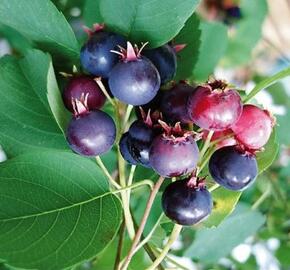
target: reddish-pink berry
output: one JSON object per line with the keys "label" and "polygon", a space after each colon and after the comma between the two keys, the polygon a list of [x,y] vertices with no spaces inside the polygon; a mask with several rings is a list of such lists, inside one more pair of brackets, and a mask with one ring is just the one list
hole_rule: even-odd
{"label": "reddish-pink berry", "polygon": [[209,84],[205,86],[199,86],[189,98],[187,106],[188,112],[191,119],[195,124],[204,129],[209,130],[223,130],[231,128],[232,125],[236,123],[240,116],[242,112],[242,102],[238,92],[232,89],[225,89],[221,87],[217,87],[213,84]]}
{"label": "reddish-pink berry", "polygon": [[71,78],[68,84],[63,93],[63,100],[66,107],[69,111],[74,112],[74,104],[76,100],[86,103],[87,108],[90,110],[100,109],[104,105],[106,98],[96,82],[94,80],[91,76],[79,76]]}
{"label": "reddish-pink berry", "polygon": [[256,106],[252,105],[244,105],[242,114],[239,120],[232,127],[232,129],[235,134],[236,139],[247,148],[252,149],[259,149],[265,145],[269,139],[271,134],[274,123],[275,122],[273,118],[267,110],[263,110]]}

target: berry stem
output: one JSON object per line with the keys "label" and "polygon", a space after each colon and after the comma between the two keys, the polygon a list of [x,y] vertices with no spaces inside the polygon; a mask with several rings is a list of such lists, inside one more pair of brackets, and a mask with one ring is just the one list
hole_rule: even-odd
{"label": "berry stem", "polygon": [[[117,147],[118,168],[119,176],[119,182],[122,188],[126,188],[127,185],[126,182],[125,166],[126,166],[125,162],[121,154],[119,146],[119,142],[120,136],[122,129],[121,122],[120,107],[119,102],[115,102],[115,114],[117,130],[117,137],[116,141]],[[121,199],[123,204],[124,216],[127,229],[130,239],[133,239],[135,235],[134,223],[133,222],[132,216],[130,210],[130,203],[128,197],[128,195],[126,191],[122,191],[124,192],[121,192]]]}
{"label": "berry stem", "polygon": [[146,269],[147,270],[155,270],[158,266],[161,263],[168,253],[172,245],[177,239],[183,227],[181,225],[175,224],[175,225],[171,234],[166,244],[161,252],[157,258],[151,266]]}
{"label": "berry stem", "polygon": [[271,193],[271,186],[269,183],[266,190],[253,205],[251,208],[252,210],[256,210],[268,197]]}
{"label": "berry stem", "polygon": [[107,91],[101,80],[101,78],[96,78],[94,79],[100,88],[101,90],[108,100],[112,105],[114,107],[116,107],[116,105],[114,101],[110,96]]}
{"label": "berry stem", "polygon": [[145,227],[151,209],[155,198],[164,180],[164,177],[160,177],[154,186],[152,190],[148,199],[144,214],[143,215],[141,222],[137,231],[130,249],[124,263],[121,268],[122,270],[126,270],[128,267],[133,256],[134,252],[135,249],[139,242]]}
{"label": "berry stem", "polygon": [[123,221],[120,228],[119,233],[119,239],[118,244],[116,257],[115,259],[114,270],[118,270],[121,258],[123,245],[124,240],[125,230],[126,226],[124,221]]}
{"label": "berry stem", "polygon": [[243,100],[244,103],[246,103],[262,90],[268,87],[277,81],[284,78],[288,76],[290,76],[290,68],[287,68],[283,70],[264,80],[257,84],[253,89]]}
{"label": "berry stem", "polygon": [[134,107],[133,105],[128,105],[126,111],[123,123],[123,129],[125,129],[128,121],[130,117],[132,111]]}
{"label": "berry stem", "polygon": [[217,184],[215,184],[208,189],[209,192],[213,192],[215,190],[220,187],[220,185],[216,183]]}
{"label": "berry stem", "polygon": [[99,166],[104,173],[107,177],[111,185],[115,187],[116,189],[120,189],[121,187],[112,177],[108,171],[101,158],[99,157],[101,156],[96,156],[96,161]]}
{"label": "berry stem", "polygon": [[[130,173],[128,179],[127,185],[130,186],[132,185],[135,171],[136,169],[136,165],[132,165],[130,171]],[[127,196],[128,196],[128,200],[130,203],[130,193],[131,193],[129,189]],[[151,190],[153,187],[152,185]]]}
{"label": "berry stem", "polygon": [[158,219],[151,230],[148,234],[137,246],[134,250],[133,255],[147,243],[151,238],[155,231],[159,225],[161,221],[164,216],[163,212],[159,217]]}
{"label": "berry stem", "polygon": [[210,144],[211,139],[214,133],[214,131],[212,130],[210,130],[207,136],[206,140],[200,153],[200,159],[201,161]]}
{"label": "berry stem", "polygon": [[[177,267],[176,269],[185,270],[190,270],[190,269],[182,265],[175,260],[168,254],[165,257],[166,259]],[[154,247],[153,250],[158,253],[159,253],[163,250],[157,247]]]}

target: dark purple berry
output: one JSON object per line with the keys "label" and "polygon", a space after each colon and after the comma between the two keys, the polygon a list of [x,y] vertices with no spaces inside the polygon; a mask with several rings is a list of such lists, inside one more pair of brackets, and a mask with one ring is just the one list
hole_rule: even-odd
{"label": "dark purple berry", "polygon": [[168,185],[163,193],[162,198],[162,207],[165,214],[169,218],[176,223],[182,225],[193,225],[203,220],[208,217],[211,212],[213,205],[212,199],[210,194],[207,189],[203,188],[193,187],[188,186],[188,180],[178,180]]}
{"label": "dark purple berry", "polygon": [[149,157],[149,152],[151,144],[151,142],[145,142],[137,140],[131,138],[129,145],[130,145],[130,152],[135,160],[141,165],[150,168],[151,166],[150,167]]}
{"label": "dark purple berry", "polygon": [[72,118],[68,126],[66,134],[67,140],[70,147],[73,151],[81,155],[86,156],[97,156],[102,154],[110,150],[114,143],[116,136],[116,128],[115,124],[113,120],[109,115],[104,112],[97,110],[85,113],[76,117]]}
{"label": "dark purple berry", "polygon": [[136,106],[145,104],[151,101],[156,95],[159,89],[160,85],[160,77],[158,72],[154,65],[146,58],[142,57],[138,54],[136,55],[131,44],[128,43],[127,55],[125,56],[123,60],[116,65],[111,72],[109,79],[109,86],[111,91],[114,96],[124,103],[129,104]]}
{"label": "dark purple berry", "polygon": [[199,153],[197,145],[193,137],[189,136],[182,138],[174,138],[167,136],[163,134],[156,137],[153,141],[150,150],[149,158],[151,167],[160,175],[166,177],[171,177],[180,176],[188,173],[194,170],[197,164]]}
{"label": "dark purple berry", "polygon": [[167,44],[160,47],[153,49],[146,49],[143,51],[143,55],[147,57],[154,64],[158,71],[160,75],[161,80],[161,84],[164,84],[173,79],[175,75],[177,67],[177,63],[176,54],[173,48]]}
{"label": "dark purple berry", "polygon": [[131,125],[128,132],[133,139],[144,142],[152,142],[154,134],[153,132],[153,128],[147,125],[144,121],[140,120],[135,120]]}
{"label": "dark purple berry", "polygon": [[126,46],[126,39],[122,36],[111,32],[107,32],[100,30],[102,31],[97,31],[91,35],[89,39],[86,44],[82,47],[80,55],[81,59],[81,64],[84,69],[88,72],[93,75],[102,77],[106,78],[110,76],[109,75],[113,67],[118,63],[119,59],[118,55],[111,52],[111,50],[118,50],[118,45],[123,47]]}
{"label": "dark purple berry", "polygon": [[256,159],[252,154],[244,153],[239,150],[236,147],[230,146],[219,149],[215,152],[210,159],[209,164],[209,171],[214,180],[219,184],[224,187],[228,189],[236,191],[246,189],[249,185],[253,183],[256,178],[258,171],[257,163]]}
{"label": "dark purple berry", "polygon": [[128,132],[127,132],[122,135],[122,136],[119,143],[120,151],[122,155],[123,158],[129,163],[133,165],[137,165],[138,163],[134,158],[131,153],[131,139]]}
{"label": "dark purple berry", "polygon": [[84,102],[86,98],[86,104],[89,110],[100,109],[104,104],[106,100],[105,96],[100,89],[98,85],[91,77],[87,76],[79,76],[77,77],[73,77],[69,82],[63,93],[63,100],[66,107],[69,111],[74,112],[74,107],[73,105],[76,99]]}
{"label": "dark purple berry", "polygon": [[194,92],[195,88],[185,83],[181,82],[180,82],[169,90],[164,92],[161,104],[161,111],[166,120],[167,120],[173,123],[178,122],[186,123],[190,123],[192,122],[188,114],[187,106],[187,102],[190,95]]}

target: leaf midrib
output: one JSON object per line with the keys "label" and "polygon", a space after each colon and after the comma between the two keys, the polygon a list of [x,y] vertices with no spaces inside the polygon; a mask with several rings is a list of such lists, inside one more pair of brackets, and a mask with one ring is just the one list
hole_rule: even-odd
{"label": "leaf midrib", "polygon": [[109,191],[105,193],[81,202],[80,202],[67,206],[58,209],[48,210],[50,211],[45,211],[41,213],[28,215],[16,217],[5,219],[0,219],[0,222],[4,222],[16,220],[20,219],[24,219],[28,218],[37,217],[53,213],[68,210],[66,209],[70,209],[74,207],[81,206],[83,205],[94,201],[100,199],[109,195],[113,195],[114,194],[110,191]]}

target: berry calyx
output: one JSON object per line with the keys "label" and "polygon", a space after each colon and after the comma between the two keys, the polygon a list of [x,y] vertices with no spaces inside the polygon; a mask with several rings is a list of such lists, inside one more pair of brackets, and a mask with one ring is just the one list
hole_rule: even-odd
{"label": "berry calyx", "polygon": [[66,133],[66,137],[69,145],[72,150],[77,153],[84,156],[97,156],[102,154],[110,150],[114,143],[116,136],[116,127],[114,122],[112,118],[107,114],[99,110],[88,112],[86,114],[82,114],[72,118],[68,126]]}
{"label": "berry calyx", "polygon": [[199,155],[199,151],[196,143],[192,133],[190,132],[183,132],[179,124],[174,127],[170,127],[161,121],[160,120],[161,125],[165,128],[165,132],[161,135],[157,136],[153,141],[150,149],[149,158],[151,167],[160,175],[166,177],[171,177],[180,176],[188,173],[194,170],[197,164],[198,159]]}
{"label": "berry calyx", "polygon": [[161,103],[161,111],[163,114],[164,118],[168,121],[175,123],[176,122],[186,123],[190,123],[192,122],[188,114],[187,106],[187,102],[190,95],[194,92],[195,88],[191,86],[184,82],[180,82],[172,87],[170,90],[164,91],[164,92]]}
{"label": "berry calyx", "polygon": [[187,179],[183,180],[178,180],[168,185],[163,193],[162,198],[162,207],[165,214],[168,217],[174,222],[181,225],[185,225],[189,226],[200,222],[205,219],[210,215],[213,205],[211,195],[207,189],[203,186],[192,186],[188,184],[190,180]]}
{"label": "berry calyx", "polygon": [[250,186],[256,178],[258,171],[257,162],[255,156],[249,153],[245,152],[238,148],[233,146],[229,146],[220,149],[215,152],[210,159],[209,164],[209,171],[212,177],[217,183],[226,188],[232,190],[236,191],[243,190]]}
{"label": "berry calyx", "polygon": [[83,46],[80,53],[81,60],[81,64],[84,69],[91,74],[95,76],[101,77],[108,78],[111,71],[114,66],[119,62],[119,56],[110,51],[118,49],[118,46],[126,46],[126,40],[123,36],[111,32],[107,32],[102,29],[104,28],[99,28],[95,31],[91,31],[89,39]]}
{"label": "berry calyx", "polygon": [[160,77],[158,72],[155,66],[146,58],[141,56],[140,50],[134,49],[132,45],[128,41],[127,46],[127,50],[121,49],[122,60],[115,66],[111,72],[109,79],[109,86],[111,91],[114,96],[124,103],[129,104],[136,106],[142,105],[147,103],[151,101],[156,95],[159,89],[160,85]]}
{"label": "berry calyx", "polygon": [[273,127],[275,124],[275,119],[270,114],[267,110],[263,110],[258,107],[254,105],[244,105],[242,114],[238,121],[232,126],[232,129],[235,134],[236,139],[244,146],[249,149],[255,149],[257,150],[261,148],[266,144],[270,137],[272,132]]}
{"label": "berry calyx", "polygon": [[224,84],[220,81],[215,81],[215,82],[206,84],[206,85],[197,87],[193,94],[190,95],[187,106],[188,112],[191,119],[195,124],[204,129],[211,130],[216,130],[214,131],[229,129],[234,124],[238,121],[242,112],[242,102],[240,97],[237,91],[232,89],[227,89]]}
{"label": "berry calyx", "polygon": [[161,84],[164,84],[168,82],[174,78],[176,72],[177,66],[177,59],[175,49],[170,46],[170,45],[166,44],[162,46],[157,48],[151,49],[145,49],[142,54],[146,57],[154,64],[158,71],[160,75],[161,80]]}
{"label": "berry calyx", "polygon": [[82,75],[84,76],[79,76],[71,78],[68,83],[62,95],[64,104],[68,110],[74,113],[74,108],[77,99],[83,103],[87,103],[85,105],[88,110],[100,109],[104,105],[106,98],[97,84],[91,77]]}

